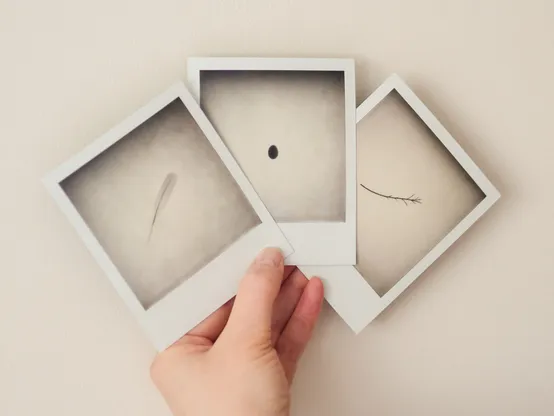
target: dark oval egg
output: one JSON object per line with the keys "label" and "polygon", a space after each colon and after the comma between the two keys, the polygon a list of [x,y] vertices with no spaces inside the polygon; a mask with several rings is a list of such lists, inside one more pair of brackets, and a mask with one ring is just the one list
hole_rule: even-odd
{"label": "dark oval egg", "polygon": [[278,157],[278,153],[279,153],[278,149],[275,145],[271,145],[268,149],[268,155],[270,159],[275,159]]}

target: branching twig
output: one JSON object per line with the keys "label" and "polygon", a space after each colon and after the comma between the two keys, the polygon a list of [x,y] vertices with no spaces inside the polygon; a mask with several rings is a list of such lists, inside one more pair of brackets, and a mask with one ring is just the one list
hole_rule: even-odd
{"label": "branching twig", "polygon": [[408,197],[401,197],[390,195],[388,195],[382,194],[371,189],[362,184],[360,184],[363,188],[372,193],[383,198],[403,202],[406,206],[409,203],[417,204],[421,204],[422,202],[421,198],[418,197],[414,194]]}

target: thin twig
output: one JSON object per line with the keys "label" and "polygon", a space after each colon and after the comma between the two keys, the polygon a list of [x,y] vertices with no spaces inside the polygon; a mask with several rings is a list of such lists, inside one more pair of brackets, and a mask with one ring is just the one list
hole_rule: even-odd
{"label": "thin twig", "polygon": [[409,201],[409,203],[417,204],[421,204],[422,202],[421,198],[418,197],[414,194],[408,197],[401,197],[390,195],[386,195],[375,191],[369,188],[362,184],[360,184],[363,188],[372,193],[383,198],[402,202],[407,206]]}

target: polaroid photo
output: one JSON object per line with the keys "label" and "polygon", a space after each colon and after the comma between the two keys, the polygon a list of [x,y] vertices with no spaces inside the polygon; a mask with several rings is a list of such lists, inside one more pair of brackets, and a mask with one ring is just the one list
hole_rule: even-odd
{"label": "polaroid photo", "polygon": [[287,264],[300,265],[354,265],[356,258],[356,160],[355,92],[354,61],[349,59],[247,58],[190,58],[188,62],[188,79],[191,91],[293,247],[295,251],[287,260]]}
{"label": "polaroid photo", "polygon": [[279,247],[287,256],[292,252],[291,246],[204,114],[183,83],[178,83],[126,119],[48,175],[44,181],[51,194],[134,315],[145,329],[156,347],[161,350],[170,345],[235,295],[239,281],[251,261],[262,248],[269,246]]}
{"label": "polaroid photo", "polygon": [[371,288],[365,306],[348,317],[354,331],[359,332],[390,304],[480,218],[487,212],[500,197],[499,192],[430,111],[398,75],[392,75],[357,108],[357,177],[358,183],[357,206],[357,262],[355,267],[316,267],[305,271],[311,274],[323,275],[330,279],[353,281],[363,278]]}

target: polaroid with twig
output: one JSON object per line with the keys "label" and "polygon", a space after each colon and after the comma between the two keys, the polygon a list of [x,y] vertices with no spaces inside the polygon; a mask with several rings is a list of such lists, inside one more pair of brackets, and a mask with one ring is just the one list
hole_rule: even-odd
{"label": "polaroid with twig", "polygon": [[355,267],[310,267],[305,272],[352,280],[363,278],[371,288],[365,308],[357,316],[353,328],[357,333],[390,304],[480,218],[489,210],[500,197],[499,192],[456,141],[424,104],[398,75],[392,75],[357,108],[357,178],[358,182],[357,209],[357,262]]}
{"label": "polaroid with twig", "polygon": [[127,305],[145,328],[157,348],[164,349],[235,295],[240,279],[251,261],[262,248],[269,246],[279,247],[286,256],[292,253],[292,248],[255,191],[184,84],[178,83],[109,131],[47,176],[44,181],[50,192]]}

